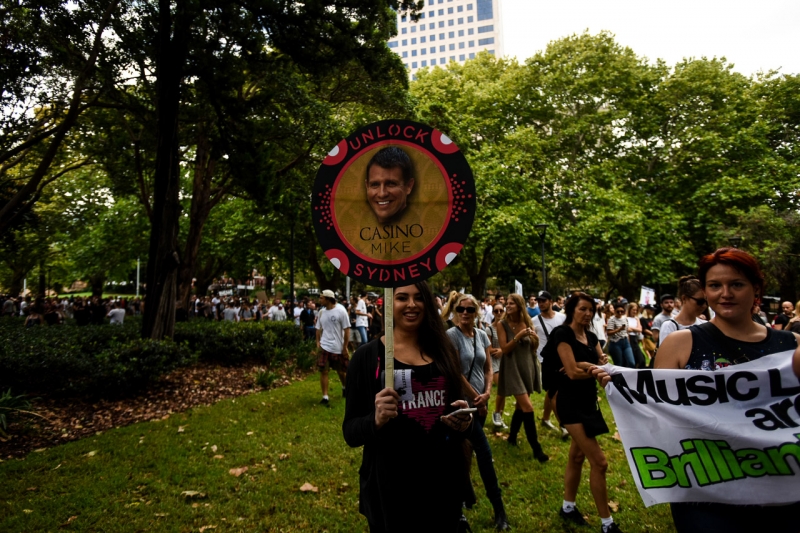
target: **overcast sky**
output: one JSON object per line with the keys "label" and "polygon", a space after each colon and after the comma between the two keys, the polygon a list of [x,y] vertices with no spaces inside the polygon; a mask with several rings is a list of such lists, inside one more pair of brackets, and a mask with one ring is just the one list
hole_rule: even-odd
{"label": "overcast sky", "polygon": [[651,59],[662,58],[671,66],[686,57],[725,57],[735,65],[735,70],[749,76],[761,70],[778,69],[785,74],[800,74],[800,0],[794,0],[663,0],[656,2],[645,0],[501,0],[505,54],[523,60],[544,49],[550,41],[587,30],[591,33],[607,30],[615,34],[618,43],[631,48],[636,54]]}

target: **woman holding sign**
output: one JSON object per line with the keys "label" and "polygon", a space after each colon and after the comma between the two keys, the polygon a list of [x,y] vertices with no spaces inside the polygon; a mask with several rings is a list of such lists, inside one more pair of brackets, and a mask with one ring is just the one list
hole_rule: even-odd
{"label": "woman holding sign", "polygon": [[447,330],[447,335],[455,346],[460,358],[462,372],[471,388],[472,406],[478,409],[472,428],[468,435],[477,459],[479,470],[487,495],[494,509],[496,530],[502,531],[510,529],[503,503],[497,477],[493,463],[491,448],[484,432],[484,426],[487,414],[487,405],[491,393],[493,372],[490,352],[491,342],[485,332],[475,326],[479,305],[472,295],[462,295],[456,302],[457,327]]}
{"label": "woman holding sign", "polygon": [[[713,370],[757,359],[771,354],[794,350],[794,356],[798,358],[798,336],[791,332],[771,329],[753,321],[752,314],[757,309],[764,291],[764,276],[757,261],[747,253],[737,248],[722,248],[700,259],[698,277],[708,304],[716,314],[710,322],[672,333],[659,348],[655,369],[670,369]],[[678,533],[712,532],[741,533],[764,529],[774,533],[796,533],[800,527],[800,503],[778,506],[731,505],[719,503],[671,503],[671,510]]]}
{"label": "woman holding sign", "polygon": [[565,307],[566,318],[565,323],[552,331],[543,356],[546,365],[545,372],[560,367],[561,377],[557,382],[558,398],[557,409],[560,420],[572,438],[564,479],[564,498],[560,515],[566,520],[579,525],[588,525],[575,503],[584,462],[588,458],[590,465],[590,487],[602,524],[602,533],[617,533],[621,531],[611,516],[608,501],[606,478],[608,464],[605,456],[596,439],[597,435],[607,433],[608,429],[598,405],[596,385],[591,370],[598,364],[606,364],[607,358],[600,347],[597,337],[590,329],[596,310],[596,304],[593,298],[585,293],[577,293],[570,298]]}
{"label": "woman holding sign", "polygon": [[352,447],[364,446],[360,477],[359,511],[367,518],[371,532],[455,531],[462,516],[461,507],[470,490],[462,446],[472,422],[471,414],[454,412],[469,406],[463,399],[468,392],[457,354],[445,331],[436,309],[433,295],[425,281],[417,284],[394,289],[394,389],[384,388],[385,337],[376,339],[358,349],[349,364],[345,416],[343,426],[344,439]]}

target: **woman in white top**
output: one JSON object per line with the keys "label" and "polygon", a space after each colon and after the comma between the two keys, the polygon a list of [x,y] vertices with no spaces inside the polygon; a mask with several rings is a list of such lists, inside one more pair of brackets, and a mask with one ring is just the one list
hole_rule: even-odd
{"label": "woman in white top", "polygon": [[643,331],[639,316],[640,309],[638,303],[632,302],[627,306],[628,336],[632,351],[636,368],[643,368],[647,365],[639,343],[640,339],[643,338]]}
{"label": "woman in white top", "polygon": [[694,325],[702,324],[706,321],[698,317],[707,309],[707,302],[703,288],[700,281],[697,277],[689,275],[680,278],[679,285],[679,298],[682,304],[680,312],[672,319],[665,321],[661,326],[659,338],[659,345],[661,345],[668,335],[676,331],[686,329]]}
{"label": "woman in white top", "polygon": [[600,344],[601,349],[604,348],[607,342],[606,327],[606,320],[604,312],[605,306],[598,303],[596,312],[593,317],[592,324],[592,330],[596,335]]}

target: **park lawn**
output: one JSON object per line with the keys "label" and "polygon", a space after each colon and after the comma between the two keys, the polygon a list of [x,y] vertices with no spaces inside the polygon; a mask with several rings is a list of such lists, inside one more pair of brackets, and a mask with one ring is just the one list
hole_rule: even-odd
{"label": "park lawn", "polygon": [[[338,384],[334,382],[331,409],[319,406],[319,382],[313,377],[284,388],[223,401],[174,415],[165,420],[140,423],[28,455],[24,460],[6,460],[0,464],[0,532],[86,531],[91,532],[130,532],[317,531],[340,532],[366,531],[366,521],[358,512],[358,472],[362,450],[348,448],[340,434],[344,407]],[[509,517],[515,531],[599,531],[599,520],[588,488],[588,464],[576,503],[590,520],[591,528],[566,528],[557,514],[562,498],[562,478],[568,447],[554,432],[540,432],[540,440],[552,461],[542,465],[533,460],[530,448],[522,435],[517,449],[491,433],[490,439]],[[620,443],[607,434],[599,439],[609,458],[609,499],[621,505],[614,518],[625,532],[674,532],[668,506],[661,505],[645,509],[637,492]],[[475,532],[492,531],[492,511],[473,461],[473,481],[479,502],[467,515]],[[300,487],[307,482],[317,487],[320,492],[300,492]],[[247,466],[248,470],[236,478],[229,470]],[[542,395],[534,395],[537,413],[541,412]],[[613,420],[605,400],[601,403],[609,423]],[[182,495],[184,491],[197,491],[194,497]]]}

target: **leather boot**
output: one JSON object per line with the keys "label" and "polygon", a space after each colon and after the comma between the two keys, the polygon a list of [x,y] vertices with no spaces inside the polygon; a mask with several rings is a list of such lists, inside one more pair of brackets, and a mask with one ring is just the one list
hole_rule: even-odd
{"label": "leather boot", "polygon": [[496,530],[501,531],[506,531],[511,529],[502,500],[499,496],[491,502],[494,510],[495,522],[495,526]]}
{"label": "leather boot", "polygon": [[539,462],[543,463],[549,460],[549,457],[542,450],[541,446],[538,441],[536,426],[533,412],[523,413],[522,418],[526,435],[530,445],[533,450],[534,456]]}
{"label": "leather boot", "polygon": [[509,436],[507,441],[509,445],[517,446],[517,436],[522,426],[523,422],[523,412],[519,409],[515,409],[511,420]]}

